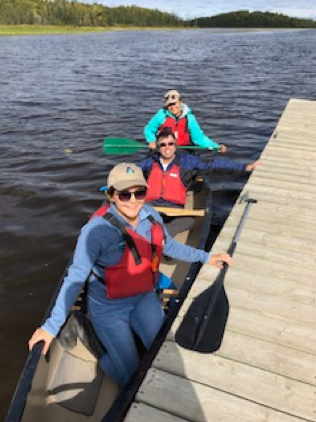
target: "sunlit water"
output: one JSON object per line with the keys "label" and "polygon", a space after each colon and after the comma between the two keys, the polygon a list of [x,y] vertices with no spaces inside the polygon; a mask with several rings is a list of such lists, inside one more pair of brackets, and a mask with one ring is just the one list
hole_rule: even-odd
{"label": "sunlit water", "polygon": [[[27,354],[27,340],[34,328],[40,323],[56,285],[71,254],[79,229],[103,199],[98,191],[112,165],[123,160],[138,160],[145,155],[144,151],[132,156],[104,156],[101,149],[102,138],[107,136],[128,137],[142,140],[142,129],[149,119],[161,106],[163,94],[169,87],[180,90],[184,100],[192,109],[205,133],[220,143],[225,143],[229,149],[228,157],[246,163],[256,159],[265,145],[289,99],[294,98],[315,99],[316,31],[261,31],[172,30],[168,31],[135,31],[77,35],[5,37],[0,38],[0,148],[1,156],[0,169],[1,213],[0,220],[1,252],[0,311],[1,337],[0,341],[1,369],[1,416],[4,415]],[[245,180],[245,178],[214,180],[215,223],[223,222]],[[204,153],[206,159],[211,153]]]}

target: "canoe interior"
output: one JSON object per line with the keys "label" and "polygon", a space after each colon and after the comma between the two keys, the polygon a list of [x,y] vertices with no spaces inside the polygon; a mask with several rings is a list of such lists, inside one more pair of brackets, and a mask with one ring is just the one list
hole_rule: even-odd
{"label": "canoe interior", "polygon": [[[79,339],[76,346],[70,351],[64,350],[56,338],[50,349],[48,358],[41,357],[37,366],[30,390],[27,396],[24,410],[20,421],[25,422],[33,422],[38,419],[47,422],[56,422],[87,421],[96,422],[102,419],[118,394],[118,386],[100,371],[95,358],[84,348]],[[171,260],[164,260],[161,266],[161,271],[170,277],[179,289],[180,288],[192,264]],[[180,242],[196,247],[199,241],[204,217],[196,217],[195,225],[192,230],[177,234],[176,239]],[[204,209],[205,204],[204,183],[200,182],[194,192],[188,191],[186,208]]]}

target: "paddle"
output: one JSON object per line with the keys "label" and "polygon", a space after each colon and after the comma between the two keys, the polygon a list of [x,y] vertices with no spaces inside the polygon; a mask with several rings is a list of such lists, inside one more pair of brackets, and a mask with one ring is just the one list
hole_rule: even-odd
{"label": "paddle", "polygon": [[[181,346],[187,349],[207,353],[215,352],[220,347],[224,333],[229,311],[229,304],[224,287],[224,279],[229,267],[225,262],[223,267],[220,271],[213,285],[195,298],[178,329],[175,336],[176,342]],[[227,253],[232,256],[236,248],[239,238],[252,204],[258,201],[250,199],[246,196],[240,201],[247,202],[247,204]]]}
{"label": "paddle", "polygon": [[[124,138],[105,138],[103,141],[103,152],[108,155],[116,155],[131,154],[141,149],[149,149],[147,143],[145,144],[132,139]],[[182,147],[180,145],[178,148],[189,149],[196,150],[194,149],[214,150],[211,148],[203,148],[199,146],[186,146]]]}

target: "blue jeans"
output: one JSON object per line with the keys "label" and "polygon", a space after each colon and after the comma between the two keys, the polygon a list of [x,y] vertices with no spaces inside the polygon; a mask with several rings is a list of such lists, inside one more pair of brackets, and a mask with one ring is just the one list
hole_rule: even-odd
{"label": "blue jeans", "polygon": [[89,317],[93,325],[97,335],[105,347],[107,351],[100,359],[100,365],[106,374],[121,386],[123,386],[127,383],[139,364],[139,356],[134,337],[135,332],[148,350],[157,334],[164,320],[164,314],[162,310],[161,305],[154,291],[131,297],[118,299],[107,299],[101,296],[97,297],[89,297],[88,306]]}

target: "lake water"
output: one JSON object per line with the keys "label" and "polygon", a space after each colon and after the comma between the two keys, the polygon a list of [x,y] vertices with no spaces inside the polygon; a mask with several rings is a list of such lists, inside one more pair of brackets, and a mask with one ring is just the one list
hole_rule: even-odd
{"label": "lake water", "polygon": [[[169,30],[165,31],[129,31],[76,35],[0,37],[0,153],[0,192],[1,196],[0,229],[1,244],[0,319],[1,404],[0,417],[4,415],[27,355],[27,340],[35,327],[40,324],[53,292],[73,249],[79,229],[103,199],[97,188],[104,184],[111,166],[122,160],[138,160],[144,156],[144,151],[131,156],[104,156],[101,147],[104,136],[129,137],[142,140],[142,129],[149,119],[162,105],[162,97],[167,89],[176,88],[182,93],[183,99],[192,109],[205,133],[215,140],[228,146],[228,157],[245,163],[255,160],[260,154],[290,98],[315,99],[316,75],[316,31]],[[224,220],[245,180],[245,178],[214,180],[215,223],[221,224]]]}

